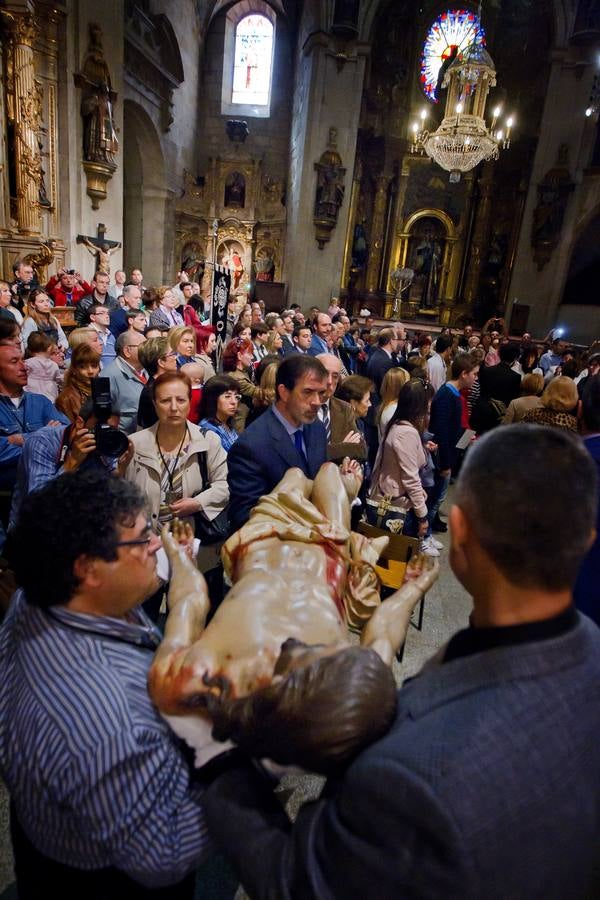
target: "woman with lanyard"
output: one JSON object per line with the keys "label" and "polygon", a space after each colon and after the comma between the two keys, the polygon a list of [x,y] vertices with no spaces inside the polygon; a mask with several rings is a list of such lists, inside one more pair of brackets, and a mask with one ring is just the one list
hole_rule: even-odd
{"label": "woman with lanyard", "polygon": [[183,325],[184,321],[182,315],[176,310],[180,303],[173,290],[167,286],[157,288],[156,293],[159,304],[150,314],[150,326],[164,326],[171,328]]}
{"label": "woman with lanyard", "polygon": [[36,331],[45,334],[60,347],[67,351],[69,345],[64,332],[56,317],[51,315],[51,302],[47,293],[42,288],[36,288],[30,292],[27,300],[26,311],[26,317],[23,324],[21,335],[24,346],[26,346],[29,335]]}
{"label": "woman with lanyard", "polygon": [[[129,436],[133,447],[133,456],[125,474],[126,478],[136,483],[147,498],[153,528],[158,534],[164,524],[177,518],[194,526],[195,516],[204,515],[209,522],[216,518],[229,502],[226,454],[217,435],[208,431],[204,433],[199,427],[188,421],[192,383],[183,373],[169,372],[157,377],[153,384],[154,403],[158,419],[157,424]],[[220,565],[220,546],[216,544],[199,548],[197,564],[199,569],[205,573]],[[206,453],[206,469],[209,486],[203,484],[199,455]]]}

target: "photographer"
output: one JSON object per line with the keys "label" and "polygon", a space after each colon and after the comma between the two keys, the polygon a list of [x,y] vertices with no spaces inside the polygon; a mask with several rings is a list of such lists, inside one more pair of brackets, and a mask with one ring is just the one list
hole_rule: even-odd
{"label": "photographer", "polygon": [[10,287],[14,303],[17,309],[22,312],[26,300],[31,290],[40,286],[33,268],[30,264],[18,259],[13,265],[13,271],[15,278]]}
{"label": "photographer", "polygon": [[100,471],[106,474],[123,475],[132,457],[133,448],[122,433],[117,431],[119,419],[117,415],[112,415],[110,408],[110,392],[106,396],[108,407],[103,409],[97,385],[107,379],[92,379],[93,395],[84,402],[74,423],[65,427],[48,426],[40,429],[25,443],[17,472],[17,478],[12,500],[9,530],[17,524],[22,503],[27,495],[57,476],[65,473],[79,471]]}
{"label": "photographer", "polygon": [[492,316],[486,321],[481,330],[481,334],[490,334],[493,332],[498,332],[499,336],[504,338],[508,337],[508,329],[503,318],[496,316]]}
{"label": "photographer", "polygon": [[67,269],[63,267],[57,271],[57,275],[51,277],[46,286],[46,292],[51,296],[55,306],[75,306],[82,298],[92,292],[92,285],[82,279],[81,275],[73,269]]}

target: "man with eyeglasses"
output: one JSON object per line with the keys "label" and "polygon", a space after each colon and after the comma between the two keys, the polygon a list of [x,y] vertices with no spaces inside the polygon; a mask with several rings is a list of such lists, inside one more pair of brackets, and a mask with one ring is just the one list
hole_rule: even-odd
{"label": "man with eyeglasses", "polygon": [[111,363],[116,357],[115,337],[110,331],[109,327],[110,319],[110,312],[107,307],[101,304],[97,304],[89,307],[89,328],[97,332],[102,345],[101,363],[103,368]]}
{"label": "man with eyeglasses", "polygon": [[[143,496],[132,483],[91,472],[70,474],[53,480],[25,499],[18,523],[7,548],[19,587],[0,631],[0,676],[3,687],[0,705],[0,773],[11,794],[11,824],[18,892],[21,897],[64,895],[94,898],[119,897],[193,898],[195,868],[210,851],[202,809],[200,788],[192,782],[182,747],[151,703],[146,688],[147,673],[161,637],[139,605],[157,589],[156,555],[161,543],[148,523]],[[33,566],[30,548],[36,547]]]}
{"label": "man with eyeglasses", "polygon": [[119,416],[119,429],[129,435],[136,431],[140,396],[144,386],[148,381],[148,375],[139,357],[139,347],[145,343],[146,339],[143,334],[129,330],[119,335],[116,342],[117,358],[103,370],[103,376],[110,378],[111,390],[111,403],[113,412]]}

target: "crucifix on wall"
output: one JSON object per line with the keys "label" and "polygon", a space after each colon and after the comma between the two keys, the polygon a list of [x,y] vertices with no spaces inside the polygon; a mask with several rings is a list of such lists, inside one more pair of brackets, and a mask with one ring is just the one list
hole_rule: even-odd
{"label": "crucifix on wall", "polygon": [[120,242],[113,241],[106,238],[106,227],[103,223],[99,223],[97,227],[97,232],[96,236],[90,236],[78,235],[75,241],[79,244],[83,244],[95,259],[95,272],[101,272],[110,275],[110,256],[123,246]]}

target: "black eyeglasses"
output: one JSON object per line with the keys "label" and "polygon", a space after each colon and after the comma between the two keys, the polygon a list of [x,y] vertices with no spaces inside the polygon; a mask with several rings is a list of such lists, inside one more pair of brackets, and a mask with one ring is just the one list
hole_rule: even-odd
{"label": "black eyeglasses", "polygon": [[152,529],[151,523],[148,522],[146,526],[145,531],[148,536],[144,538],[141,538],[117,542],[116,545],[118,547],[137,546],[148,545],[151,541],[154,536],[151,529]]}
{"label": "black eyeglasses", "polygon": [[125,541],[117,542],[115,546],[119,547],[136,546],[148,545],[151,542],[153,535],[152,535],[144,539],[141,539]]}

